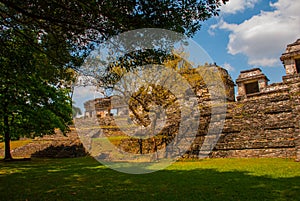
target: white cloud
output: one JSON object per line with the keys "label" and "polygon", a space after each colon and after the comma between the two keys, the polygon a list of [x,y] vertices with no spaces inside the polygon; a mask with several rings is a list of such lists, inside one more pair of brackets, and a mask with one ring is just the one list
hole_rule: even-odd
{"label": "white cloud", "polygon": [[249,8],[253,8],[255,5],[259,0],[229,0],[226,4],[221,6],[221,15],[222,13],[231,14],[236,14],[238,12],[243,12],[245,9]]}
{"label": "white cloud", "polygon": [[230,71],[234,72],[235,70],[236,69],[229,64],[230,63],[225,62],[222,67],[227,70]]}
{"label": "white cloud", "polygon": [[278,0],[275,4],[270,3],[270,6],[274,8],[274,11],[267,12],[263,11],[258,15],[256,15],[240,24],[229,24],[222,20],[217,25],[213,25],[210,29],[215,29],[217,28],[227,30],[231,32],[229,36],[229,42],[227,46],[229,53],[233,55],[240,53],[246,55],[248,58],[248,64],[256,66],[276,66],[280,64],[279,58],[285,49],[286,45],[293,42],[298,38],[300,38],[300,1],[284,0]]}
{"label": "white cloud", "polygon": [[223,20],[222,18],[219,22],[219,23],[212,25],[210,27],[208,31],[209,34],[213,36],[215,35],[215,29],[219,29],[217,28],[229,30],[231,31],[235,29],[238,25],[236,24],[229,24],[223,21]]}

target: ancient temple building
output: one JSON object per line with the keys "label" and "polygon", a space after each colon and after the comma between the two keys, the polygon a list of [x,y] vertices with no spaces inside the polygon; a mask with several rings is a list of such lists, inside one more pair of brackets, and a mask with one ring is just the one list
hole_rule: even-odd
{"label": "ancient temple building", "polygon": [[300,39],[297,40],[297,41],[293,43],[288,45],[286,49],[285,54],[284,52],[280,58],[281,62],[282,61],[286,71],[286,74],[287,76],[291,75],[298,74],[300,73]]}
{"label": "ancient temple building", "polygon": [[286,75],[282,77],[283,82],[278,83],[274,83],[268,86],[268,78],[262,73],[261,69],[257,68],[252,69],[243,71],[241,71],[236,83],[238,86],[238,92],[237,101],[257,96],[260,96],[267,93],[274,92],[281,90],[288,90],[290,87],[289,83],[299,82],[297,78],[300,78],[300,38],[297,41],[291,44],[287,45],[286,51],[282,55],[280,58],[283,64],[286,71]]}
{"label": "ancient temple building", "polygon": [[[234,84],[230,76],[227,71],[215,65],[210,67],[217,70],[221,73],[227,93],[227,108],[225,122],[221,133],[215,133],[208,137],[219,136],[217,143],[211,151],[208,157],[269,157],[292,158],[300,162],[300,39],[295,42],[288,45],[285,51],[280,58],[286,71],[286,75],[282,76],[282,82],[268,84],[269,78],[258,68],[242,71],[236,81],[238,92],[238,96],[234,97]],[[206,106],[201,108],[200,123],[198,132],[190,148],[183,157],[192,158],[198,158],[209,128],[213,128],[219,125],[218,121],[211,123],[210,119],[211,115],[209,106],[213,105],[213,101],[208,95],[208,90],[202,87],[205,83],[196,89],[196,95],[200,103]],[[135,139],[124,141],[122,149],[136,153],[140,150],[142,145],[143,153],[148,153],[152,148],[156,150],[164,149],[165,144],[163,143],[162,138],[155,143],[151,140],[146,139],[139,144]],[[89,101],[85,104],[86,116],[97,115],[98,117],[109,116],[111,107],[110,98],[98,99]],[[162,130],[162,135],[174,133],[174,127],[166,127],[166,130]],[[122,103],[119,108],[117,112],[121,110]],[[218,113],[214,115],[219,115],[222,113]]]}
{"label": "ancient temple building", "polygon": [[106,98],[97,98],[93,100],[90,100],[84,103],[85,112],[84,116],[87,117],[94,117],[98,116],[100,117],[104,117],[108,114],[110,114],[111,106],[111,101],[110,97]]}
{"label": "ancient temple building", "polygon": [[238,93],[237,100],[239,100],[248,96],[255,95],[255,94],[260,92],[265,88],[267,87],[269,79],[262,73],[261,69],[257,68],[252,69],[243,71],[241,71],[241,72],[237,80],[236,79],[236,83],[238,86]]}

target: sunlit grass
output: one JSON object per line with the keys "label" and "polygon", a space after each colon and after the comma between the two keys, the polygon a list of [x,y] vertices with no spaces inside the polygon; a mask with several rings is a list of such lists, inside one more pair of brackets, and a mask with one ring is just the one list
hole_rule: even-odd
{"label": "sunlit grass", "polygon": [[[246,172],[247,175],[260,176],[266,176],[276,178],[291,177],[300,176],[300,163],[294,162],[294,159],[265,158],[243,158],[239,159],[235,158],[221,158],[217,159],[205,159],[200,161],[196,160],[188,162],[187,160],[176,162],[176,165],[170,166],[169,169],[175,169],[179,170],[182,168],[183,170],[199,168],[202,169],[214,169],[219,172],[237,171],[241,171]],[[186,165],[188,163],[191,165]]]}
{"label": "sunlit grass", "polygon": [[[11,150],[24,146],[27,144],[28,144],[33,141],[30,139],[26,139],[28,140],[21,140],[11,141],[10,144]],[[1,142],[0,145],[0,149],[4,149],[5,145],[4,142]]]}

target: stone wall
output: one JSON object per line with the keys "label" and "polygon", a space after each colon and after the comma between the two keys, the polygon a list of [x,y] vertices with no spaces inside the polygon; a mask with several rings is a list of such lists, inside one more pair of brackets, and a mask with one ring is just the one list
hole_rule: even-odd
{"label": "stone wall", "polygon": [[[300,145],[299,141],[300,137],[299,127],[300,123],[300,75],[295,75],[283,78],[283,83],[274,84],[269,86],[262,92],[252,95],[248,95],[246,99],[236,102],[229,103],[224,128],[218,142],[210,156],[213,157],[270,157],[293,158],[300,161]],[[189,157],[193,157],[192,150]]]}
{"label": "stone wall", "polygon": [[[283,82],[270,85],[261,92],[247,95],[247,97],[239,101],[233,102],[227,102],[227,108],[225,124],[222,133],[214,133],[221,136],[209,156],[210,157],[269,157],[292,158],[296,160],[300,160],[300,81],[300,75],[283,76]],[[87,155],[73,127],[71,134],[70,132],[67,137],[61,135],[47,136],[41,138],[37,138],[31,143],[23,147],[13,150],[12,154],[16,157],[27,157],[31,155],[38,157],[74,157]],[[174,140],[175,136],[178,131],[178,124],[173,122],[163,129],[162,133],[154,139],[152,138],[142,140],[126,138],[119,140],[115,140],[111,142],[124,151],[139,154],[152,153],[158,150],[165,149],[167,144]],[[198,133],[189,150],[182,156],[186,158],[198,158],[204,140],[207,136],[207,132],[211,117],[210,110],[211,108],[208,106],[201,109],[200,124]],[[106,121],[100,121],[104,125],[108,124],[110,128],[104,129],[107,136],[122,135],[120,131],[113,122],[113,117],[106,117]],[[110,154],[100,153],[104,156]]]}
{"label": "stone wall", "polygon": [[[222,133],[214,133],[210,136],[213,140],[215,134],[221,136],[209,156],[214,158],[219,157],[269,157],[292,158],[300,161],[300,134],[299,130],[300,122],[300,75],[284,77],[283,82],[270,85],[261,92],[247,95],[244,99],[234,102],[228,102],[227,105],[226,119]],[[167,125],[160,134],[152,138],[141,140],[134,138],[127,138],[113,143],[124,151],[137,154],[140,153],[146,154],[155,152],[156,150],[165,149],[168,144],[172,141],[176,141],[174,137],[178,131],[178,125]],[[201,109],[200,124],[198,133],[189,150],[182,156],[186,158],[199,158],[200,149],[207,146],[209,151],[209,145],[203,145],[204,140],[207,136],[208,127],[211,119],[210,106]],[[120,135],[120,131],[111,128],[109,129],[104,129],[107,135],[111,136],[115,134]],[[114,125],[112,116],[111,118],[109,125]],[[216,125],[220,122],[215,122]]]}
{"label": "stone wall", "polygon": [[[270,157],[291,158],[300,161],[300,74],[296,74],[283,77],[283,82],[269,85],[260,92],[253,94],[249,94],[241,100],[234,102],[227,102],[227,108],[225,124],[222,133],[215,133],[212,135],[220,135],[218,142],[208,157]],[[35,139],[32,143],[13,151],[14,156],[23,157],[32,154],[37,157],[74,157],[87,155],[74,129],[73,131],[66,137],[60,135],[50,136]],[[165,149],[167,145],[173,141],[176,146],[176,134],[178,131],[178,124],[174,121],[164,128],[160,134],[154,138],[139,140],[136,138],[114,138],[113,144],[124,151],[138,154],[153,153],[158,150]],[[182,156],[186,158],[198,158],[204,140],[207,136],[207,132],[211,117],[209,104],[203,104],[207,106],[202,108],[198,133],[189,150]],[[113,117],[107,116],[106,121],[102,121],[102,126],[109,125],[106,129],[103,129],[107,136],[121,136],[122,134],[113,122]],[[100,153],[105,157],[109,157],[109,153]]]}

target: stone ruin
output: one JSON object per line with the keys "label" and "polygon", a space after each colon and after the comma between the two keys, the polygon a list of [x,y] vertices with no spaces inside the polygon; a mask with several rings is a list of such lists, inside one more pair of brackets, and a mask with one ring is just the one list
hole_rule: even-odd
{"label": "stone ruin", "polygon": [[256,68],[248,70],[242,71],[241,71],[239,76],[237,80],[236,79],[236,83],[238,86],[238,93],[237,100],[239,100],[244,99],[248,97],[257,95],[260,93],[267,87],[269,79],[262,73],[261,69],[257,68]]}
{"label": "stone ruin", "polygon": [[[237,97],[234,97],[234,85],[228,72],[220,67],[219,70],[223,75],[225,85],[227,89],[227,108],[225,124],[222,133],[217,134],[221,136],[209,157],[269,157],[292,158],[296,160],[300,160],[300,92],[300,39],[293,43],[287,46],[286,50],[280,58],[286,70],[286,75],[282,77],[283,81],[279,83],[268,84],[269,79],[264,74],[261,69],[257,68],[241,71],[239,76],[236,82],[238,93]],[[154,143],[151,139],[140,141],[137,139],[126,140],[115,145],[122,149],[134,153],[148,153],[152,151],[166,147],[166,142],[162,140]],[[113,118],[111,112],[110,97],[88,101],[85,105],[86,113],[86,118],[96,115],[101,119],[105,119],[113,126]],[[191,146],[189,151],[186,152],[183,157],[188,158],[198,158],[199,151],[203,143],[208,127],[210,120],[210,114],[209,107],[204,107],[200,117],[200,124],[198,133]],[[199,99],[203,98],[203,92],[196,91]],[[209,98],[198,102],[204,103],[212,101]],[[106,131],[112,135],[113,132]]]}
{"label": "stone ruin", "polygon": [[102,118],[110,114],[111,108],[111,98],[109,97],[105,98],[97,98],[93,100],[90,100],[84,103],[85,112],[84,115],[85,118],[89,118],[93,117],[98,116],[101,118]]}
{"label": "stone ruin", "polygon": [[[70,158],[87,156],[89,155],[81,142],[75,129],[72,125],[70,131],[64,136],[61,131],[55,129],[55,134],[51,135],[46,135],[42,137],[37,137],[30,140],[26,139],[22,139],[29,142],[23,146],[11,150],[11,153],[14,158],[28,158],[32,157],[41,158]],[[0,156],[4,154],[4,149],[0,149]]]}
{"label": "stone ruin", "polygon": [[286,71],[286,78],[290,76],[293,77],[293,75],[298,74],[300,73],[300,39],[297,40],[297,41],[293,43],[288,45],[286,49],[285,54],[284,52],[280,58],[281,62],[282,61]]}

